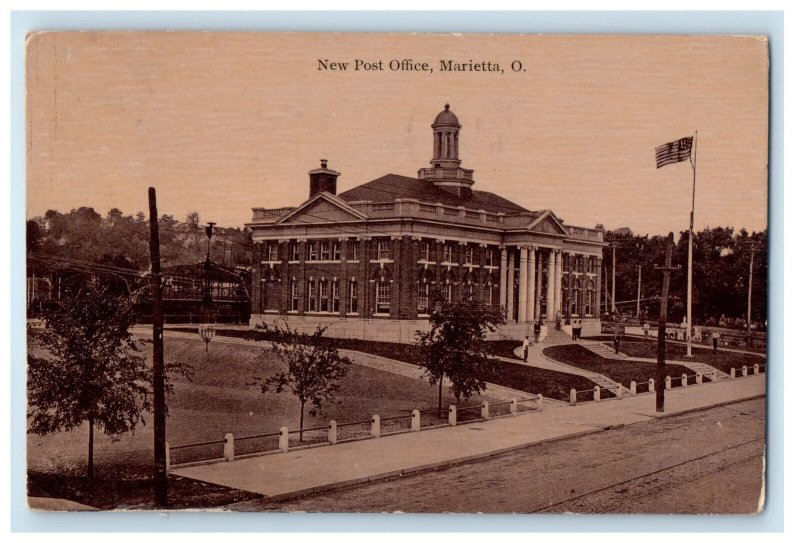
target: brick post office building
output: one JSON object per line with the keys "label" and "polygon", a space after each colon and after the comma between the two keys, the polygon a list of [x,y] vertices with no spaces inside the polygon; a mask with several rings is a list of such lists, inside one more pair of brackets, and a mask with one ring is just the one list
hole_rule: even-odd
{"label": "brick post office building", "polygon": [[460,123],[448,105],[433,121],[433,156],[429,167],[419,169],[417,177],[390,174],[337,194],[338,173],[323,160],[320,167],[310,171],[310,197],[298,206],[273,209],[254,208],[251,227],[255,244],[251,324],[287,320],[291,326],[307,330],[321,323],[328,324],[328,335],[403,342],[414,341],[414,331],[426,328],[426,307],[435,288],[451,301],[467,296],[505,308],[508,322],[500,332],[500,337],[520,338],[532,328],[531,323],[540,318],[551,325],[556,317],[583,319],[584,335],[599,332],[603,230],[567,225],[552,210],[529,210],[489,191],[476,190],[472,170],[462,168],[459,153]]}

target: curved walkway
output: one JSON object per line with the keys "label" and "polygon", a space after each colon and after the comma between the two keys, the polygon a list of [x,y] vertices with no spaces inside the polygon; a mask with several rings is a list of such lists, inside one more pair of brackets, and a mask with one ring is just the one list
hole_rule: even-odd
{"label": "curved walkway", "polygon": [[[346,356],[355,364],[413,379],[424,379],[424,369],[419,366],[413,364],[358,351],[346,349],[339,349],[340,353]],[[487,387],[482,396],[505,402],[512,399],[523,400],[530,400],[535,399],[537,395],[490,383],[487,383]],[[257,346],[262,342],[255,342],[239,338],[227,336],[215,336],[214,342],[240,345]],[[203,341],[196,333],[192,332],[165,331],[163,336],[184,339]],[[552,407],[556,405],[561,405],[565,403],[555,400],[546,399],[543,403],[544,408]],[[150,329],[137,329],[132,332],[137,335],[151,334]],[[448,387],[452,384],[446,380],[444,384]]]}

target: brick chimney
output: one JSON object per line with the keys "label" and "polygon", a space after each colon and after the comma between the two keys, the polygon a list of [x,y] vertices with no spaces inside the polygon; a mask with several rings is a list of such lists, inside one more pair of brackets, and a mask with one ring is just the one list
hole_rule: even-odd
{"label": "brick chimney", "polygon": [[341,173],[327,168],[327,160],[322,158],[320,168],[309,171],[310,181],[310,188],[309,199],[320,192],[327,191],[335,196],[337,189],[337,179]]}

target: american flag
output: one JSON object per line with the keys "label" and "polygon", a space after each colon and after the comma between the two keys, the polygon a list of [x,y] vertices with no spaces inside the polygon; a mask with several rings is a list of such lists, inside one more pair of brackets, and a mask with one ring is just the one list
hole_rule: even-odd
{"label": "american flag", "polygon": [[692,150],[693,141],[693,137],[689,136],[657,147],[655,151],[657,168],[670,164],[684,161],[690,158]]}

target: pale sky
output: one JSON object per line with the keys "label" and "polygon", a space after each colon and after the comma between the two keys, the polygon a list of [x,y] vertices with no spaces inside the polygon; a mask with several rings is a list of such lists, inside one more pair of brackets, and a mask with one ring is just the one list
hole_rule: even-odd
{"label": "pale sky", "polygon": [[[308,173],[324,157],[340,173],[339,193],[390,172],[412,177],[432,159],[431,123],[447,101],[461,122],[460,151],[463,167],[474,169],[475,189],[494,192],[533,210],[549,208],[570,224],[614,228],[626,225],[641,235],[686,230],[691,203],[692,171],[689,161],[655,169],[654,147],[698,132],[696,228],[719,225],[762,230],[767,224],[768,90],[768,46],[765,40],[737,37],[446,35],[377,34],[131,33],[54,33],[34,35],[28,43],[28,165],[27,216],[90,205],[103,214],[114,206],[129,214],[147,210],[147,186],[158,189],[159,211],[183,219],[188,211],[198,211],[202,220],[235,227],[250,221],[252,207],[296,206],[308,197]],[[496,62],[505,72],[439,72],[440,60]],[[390,71],[391,59],[430,63],[435,72]],[[350,63],[347,71],[318,70],[318,58]],[[353,71],[355,59],[384,63],[384,71]],[[512,72],[512,61],[521,61],[524,71]]]}

